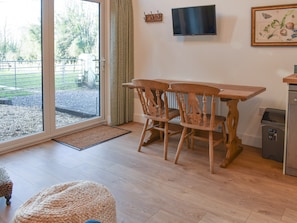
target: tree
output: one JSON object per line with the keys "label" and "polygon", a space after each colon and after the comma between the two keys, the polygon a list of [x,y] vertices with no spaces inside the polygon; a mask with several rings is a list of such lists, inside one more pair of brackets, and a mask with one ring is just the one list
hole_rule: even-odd
{"label": "tree", "polygon": [[[95,50],[96,44],[97,44],[99,24],[99,19],[97,15],[99,9],[89,8],[85,8],[91,4],[87,4],[83,1],[78,1],[71,0],[65,1],[65,5],[56,10],[61,10],[56,14],[55,21],[55,35],[56,59],[77,59],[79,55],[83,53],[88,54],[92,54]],[[29,27],[19,27],[23,30],[18,35],[18,40],[13,39],[14,36],[8,36],[8,32],[5,24],[0,31],[0,60],[30,60],[41,59],[41,47],[42,43],[41,32],[41,18],[39,23],[29,24]]]}
{"label": "tree", "polygon": [[16,54],[19,52],[18,48],[18,44],[11,38],[7,35],[7,30],[6,23],[3,28],[2,32],[0,32],[0,61],[5,61],[3,60],[12,59],[8,57],[12,56],[10,55]]}
{"label": "tree", "polygon": [[77,58],[80,54],[84,53],[91,54],[93,50],[96,45],[98,26],[99,22],[95,13],[91,12],[95,10],[86,10],[83,6],[83,1],[80,6],[80,7],[76,4],[71,1],[67,2],[66,10],[62,13],[57,15],[55,26],[56,50],[56,57],[60,59],[71,58]]}

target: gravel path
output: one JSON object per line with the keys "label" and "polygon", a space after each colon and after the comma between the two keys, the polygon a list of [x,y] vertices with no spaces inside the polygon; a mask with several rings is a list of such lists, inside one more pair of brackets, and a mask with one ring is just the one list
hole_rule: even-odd
{"label": "gravel path", "polygon": [[[97,90],[84,89],[77,91],[56,91],[56,107],[59,109],[63,109],[71,111],[80,112],[84,114],[94,115],[98,114],[98,110],[99,98]],[[33,95],[25,96],[21,96],[15,97],[11,99],[12,105],[18,106],[33,107],[37,107],[41,108],[42,104],[42,94],[35,94]]]}
{"label": "gravel path", "polygon": [[[0,142],[23,136],[26,136],[43,131],[42,112],[42,99],[40,94],[34,94],[34,95],[11,98],[10,105],[4,104],[0,104]],[[56,103],[57,107],[56,116],[56,120],[57,126],[61,127],[85,120],[98,114],[98,96],[96,100],[97,90],[81,90],[79,91],[61,91],[56,93]]]}

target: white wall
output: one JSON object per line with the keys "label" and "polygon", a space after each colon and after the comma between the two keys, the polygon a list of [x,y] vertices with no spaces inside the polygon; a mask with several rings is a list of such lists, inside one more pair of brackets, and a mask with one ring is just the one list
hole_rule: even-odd
{"label": "white wall", "polygon": [[[158,78],[163,78],[183,80],[208,81],[231,84],[252,85],[262,86],[268,88],[265,92],[247,101],[238,103],[240,117],[238,129],[238,134],[242,139],[244,144],[261,147],[261,116],[258,109],[268,107],[286,109],[287,91],[287,85],[282,82],[282,78],[292,73],[297,62],[297,47],[251,47],[251,7],[296,3],[296,1],[290,0],[215,0],[211,1],[203,0],[133,0],[135,41],[135,77]],[[171,8],[204,5],[216,4],[218,34],[214,36],[178,37],[172,35]],[[144,23],[144,13],[157,12],[163,13],[164,19],[163,23]],[[138,103],[136,101],[135,121],[139,121],[142,113]],[[222,102],[221,113],[227,115],[227,106]]]}

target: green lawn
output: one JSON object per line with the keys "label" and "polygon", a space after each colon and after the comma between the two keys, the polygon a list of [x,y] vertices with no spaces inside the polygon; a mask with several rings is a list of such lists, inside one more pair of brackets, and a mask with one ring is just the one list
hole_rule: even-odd
{"label": "green lawn", "polygon": [[[17,96],[21,96],[33,94],[33,92],[41,92],[42,86],[42,77],[41,73],[23,73],[15,74],[11,72],[5,71],[7,72],[0,71],[0,98],[9,98]],[[78,89],[76,82],[78,76],[78,72],[70,72],[63,75],[57,74],[55,78],[56,90]]]}

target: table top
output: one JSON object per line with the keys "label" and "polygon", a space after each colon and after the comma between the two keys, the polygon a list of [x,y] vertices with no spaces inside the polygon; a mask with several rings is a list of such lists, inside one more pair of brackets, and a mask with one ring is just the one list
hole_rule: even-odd
{"label": "table top", "polygon": [[292,74],[288,76],[283,78],[283,82],[285,83],[292,84],[297,84],[297,74],[293,73],[295,74]]}
{"label": "table top", "polygon": [[[170,84],[179,82],[188,83],[206,84],[207,85],[219,88],[221,89],[221,93],[220,91],[219,96],[221,99],[237,99],[243,101],[247,100],[265,91],[266,89],[265,87],[255,86],[240,85],[228,84],[215,83],[207,82],[198,82],[186,81],[176,80],[160,79],[156,79],[154,80],[165,82]],[[134,87],[132,83],[123,83],[123,86],[131,88],[135,88]]]}

